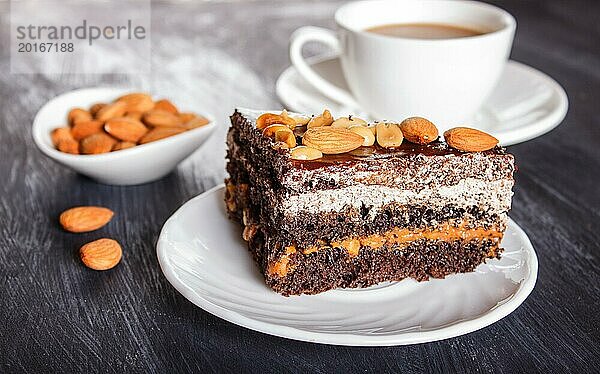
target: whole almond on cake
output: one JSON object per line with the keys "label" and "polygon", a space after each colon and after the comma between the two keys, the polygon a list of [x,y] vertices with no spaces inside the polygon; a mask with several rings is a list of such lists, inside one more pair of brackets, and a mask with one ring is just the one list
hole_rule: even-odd
{"label": "whole almond on cake", "polygon": [[116,266],[120,261],[122,257],[122,249],[119,243],[113,239],[103,238],[86,244],[80,248],[80,258],[86,267],[96,270],[107,270]]}
{"label": "whole almond on cake", "polygon": [[437,139],[439,134],[437,127],[433,123],[426,119],[421,117],[412,117],[404,120],[399,125],[405,139],[411,143],[422,144],[422,145],[427,144]]}
{"label": "whole almond on cake", "polygon": [[139,141],[140,138],[147,133],[148,129],[143,123],[135,119],[127,117],[117,117],[119,118],[114,118],[106,122],[103,129],[112,136],[122,141],[135,142]]}
{"label": "whole almond on cake", "polygon": [[321,127],[317,127],[309,128],[305,133],[302,140],[304,145],[320,150],[323,154],[338,154],[348,152],[358,148],[363,144],[364,140],[363,136],[357,134],[347,129],[341,128],[333,128],[329,126],[323,126]]}
{"label": "whole almond on cake", "polygon": [[495,137],[482,131],[476,129],[464,127],[456,127],[445,132],[444,137],[448,145],[458,150],[466,152],[479,152],[488,150],[493,148],[500,142]]}
{"label": "whole almond on cake", "polygon": [[114,214],[110,209],[97,206],[80,206],[71,208],[65,211],[60,215],[59,220],[62,227],[67,231],[77,233],[93,231],[102,227],[108,223],[112,218]]}

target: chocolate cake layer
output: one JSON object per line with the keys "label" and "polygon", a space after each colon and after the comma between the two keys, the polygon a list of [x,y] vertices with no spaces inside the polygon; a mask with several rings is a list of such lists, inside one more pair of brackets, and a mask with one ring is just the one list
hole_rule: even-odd
{"label": "chocolate cake layer", "polygon": [[[292,160],[289,150],[265,136],[256,127],[255,120],[262,112],[235,110],[228,136],[228,179],[226,200],[230,217],[240,222],[244,228],[243,234],[270,287],[283,294],[315,293],[337,287],[362,287],[386,280],[398,280],[409,277],[425,281],[429,276],[442,277],[452,273],[471,271],[486,259],[498,256],[501,251],[498,247],[507,223],[507,213],[511,204],[514,164],[513,157],[500,147],[482,152],[461,153],[438,140],[424,146],[406,142],[392,150],[378,146],[364,147],[339,155],[326,155],[316,160]],[[298,145],[305,128],[300,126],[295,129]]]}
{"label": "chocolate cake layer", "polygon": [[265,277],[267,285],[277,292],[285,295],[314,294],[334,288],[349,288],[366,287],[385,281],[399,281],[409,277],[422,282],[431,278],[443,278],[449,274],[468,272],[472,271],[486,259],[498,257],[497,241],[489,239],[465,241],[458,240],[450,242],[438,240],[420,239],[402,247],[386,246],[376,251],[363,248],[359,249],[358,255],[353,256],[344,248],[334,247],[307,254],[294,250],[277,259],[270,259],[268,254],[278,252],[269,247],[262,236],[258,235],[253,240],[250,245]]}

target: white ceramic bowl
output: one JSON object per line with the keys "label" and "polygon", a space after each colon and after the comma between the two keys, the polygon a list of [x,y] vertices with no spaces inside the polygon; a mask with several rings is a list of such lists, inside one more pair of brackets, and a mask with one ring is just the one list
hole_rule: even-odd
{"label": "white ceramic bowl", "polygon": [[195,112],[209,119],[209,124],[198,128],[157,141],[127,149],[98,155],[75,155],[61,152],[55,149],[52,143],[50,134],[52,130],[58,127],[65,126],[67,115],[70,109],[77,107],[88,108],[96,102],[110,102],[121,95],[135,90],[123,88],[100,87],[75,90],[61,95],[51,100],[41,108],[34,119],[32,131],[34,140],[39,149],[50,158],[68,167],[101,183],[115,185],[132,185],[150,182],[161,178],[170,172],[183,160],[199,148],[210,136],[216,125],[213,117],[195,108],[189,111]]}

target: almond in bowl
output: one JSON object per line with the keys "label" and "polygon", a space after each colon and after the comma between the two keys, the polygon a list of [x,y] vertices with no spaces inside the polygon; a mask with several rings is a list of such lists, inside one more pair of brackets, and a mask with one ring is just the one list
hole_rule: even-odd
{"label": "almond in bowl", "polygon": [[67,125],[52,130],[51,135],[53,143],[58,151],[74,154],[99,154],[128,149],[135,146],[159,140],[207,125],[211,122],[206,117],[190,112],[181,112],[171,101],[164,99],[154,101],[150,94],[139,92],[122,95],[108,103],[101,102],[95,103],[88,108],[77,107],[70,109],[65,119]]}
{"label": "almond in bowl", "polygon": [[176,101],[140,92],[113,88],[92,88],[73,91],[57,97],[46,104],[36,115],[33,126],[33,136],[36,144],[43,153],[58,162],[101,183],[117,185],[129,185],[145,183],[161,178],[174,169],[176,165],[196,150],[209,138],[216,126],[212,117],[201,110],[177,107]]}

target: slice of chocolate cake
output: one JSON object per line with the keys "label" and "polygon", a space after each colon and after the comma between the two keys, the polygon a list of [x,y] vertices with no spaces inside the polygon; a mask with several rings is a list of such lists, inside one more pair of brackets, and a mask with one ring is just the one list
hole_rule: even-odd
{"label": "slice of chocolate cake", "polygon": [[397,281],[410,277],[420,281],[473,270],[487,259],[500,257],[499,245],[506,227],[512,194],[514,163],[513,156],[496,146],[498,140],[477,130],[458,128],[444,133],[446,142],[441,140],[434,125],[422,118],[408,119],[399,124],[387,123],[368,125],[361,119],[349,117],[333,120],[328,111],[311,118],[281,112],[267,113],[248,110],[236,110],[232,116],[227,141],[229,178],[226,182],[226,203],[230,217],[240,222],[243,228],[243,237],[265,277],[267,285],[283,295],[312,294],[340,287],[365,287],[384,281]]}

